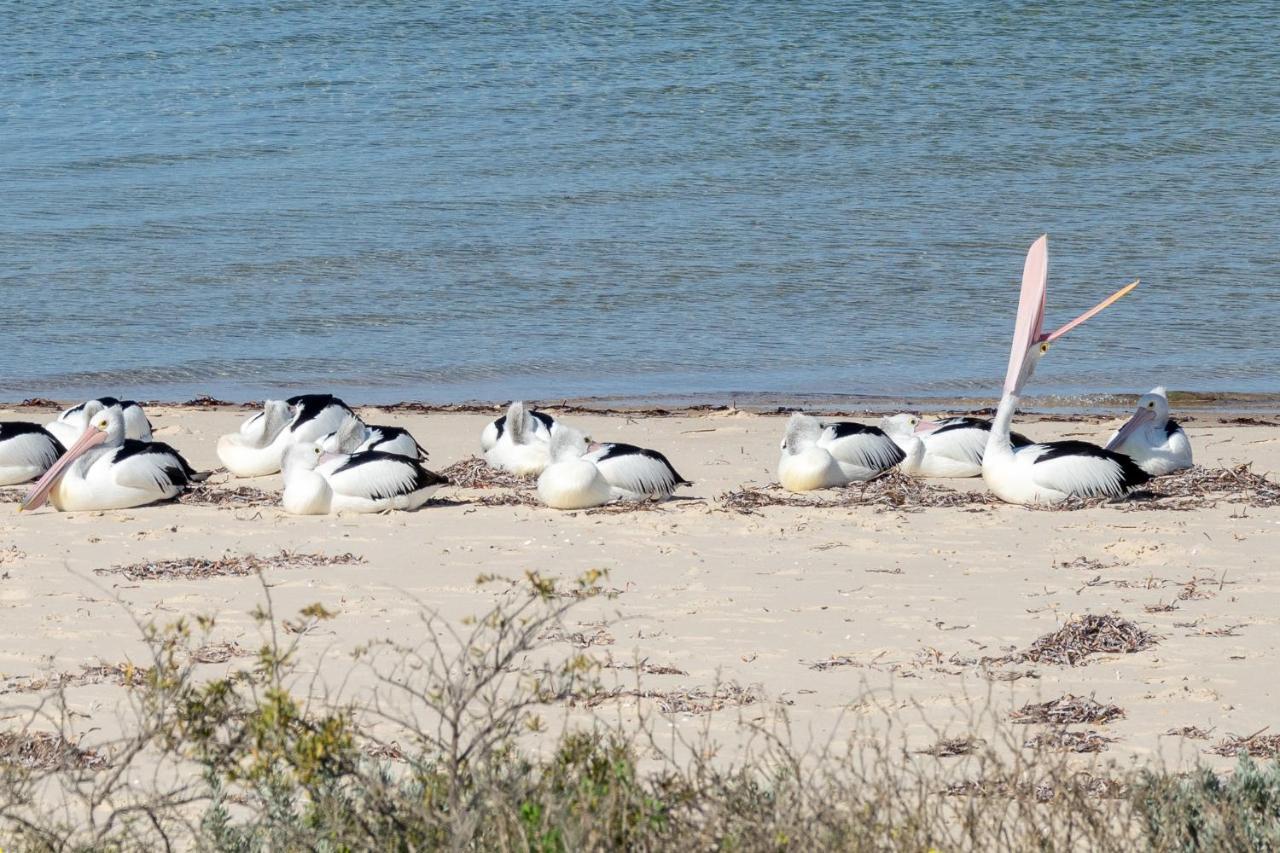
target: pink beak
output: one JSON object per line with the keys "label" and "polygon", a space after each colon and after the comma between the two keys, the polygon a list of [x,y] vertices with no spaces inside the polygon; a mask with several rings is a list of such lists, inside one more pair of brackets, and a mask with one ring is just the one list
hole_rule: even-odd
{"label": "pink beak", "polygon": [[915,434],[923,434],[930,433],[941,426],[940,422],[923,419],[917,424],[914,430]]}
{"label": "pink beak", "polygon": [[1135,281],[1121,289],[1078,317],[1049,333],[1042,331],[1047,288],[1048,259],[1047,254],[1047,235],[1042,235],[1029,249],[1024,266],[1019,305],[1004,389],[1006,393],[1020,393],[1028,354],[1032,347],[1049,343],[1064,335],[1132,291],[1140,282]]}
{"label": "pink beak", "polygon": [[92,448],[105,442],[107,438],[106,432],[90,425],[75,444],[63,454],[33,486],[19,506],[19,511],[37,509],[44,504],[52,490],[66,470],[76,459]]}
{"label": "pink beak", "polygon": [[600,443],[593,441],[589,443],[587,450],[588,453],[593,453],[602,449],[603,445]]}
{"label": "pink beak", "polygon": [[1135,413],[1120,429],[1115,437],[1106,445],[1106,449],[1113,450],[1122,445],[1130,437],[1150,423],[1154,421],[1156,417],[1155,411],[1144,407]]}
{"label": "pink beak", "polygon": [[325,452],[320,455],[318,464],[323,464],[328,462],[345,458],[347,454]]}

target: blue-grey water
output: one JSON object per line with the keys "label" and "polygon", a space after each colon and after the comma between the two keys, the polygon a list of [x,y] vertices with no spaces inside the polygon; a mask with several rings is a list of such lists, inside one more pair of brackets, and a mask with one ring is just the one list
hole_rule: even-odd
{"label": "blue-grey water", "polygon": [[994,395],[1003,374],[1024,250],[1043,231],[1051,234],[1049,320],[1064,319],[1137,276],[1138,291],[1063,341],[1042,363],[1031,393],[1142,391],[1157,383],[1197,391],[1280,392],[1280,55],[1277,6],[1269,2],[910,4],[837,3],[281,2],[29,3],[0,0],[0,290],[4,311],[0,399],[113,392],[172,400],[201,392],[246,400],[285,390],[334,390],[362,401],[687,395],[712,399],[739,392]]}

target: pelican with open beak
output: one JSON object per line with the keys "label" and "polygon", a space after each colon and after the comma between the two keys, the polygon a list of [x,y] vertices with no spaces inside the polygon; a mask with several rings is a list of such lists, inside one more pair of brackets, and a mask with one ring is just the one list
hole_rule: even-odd
{"label": "pelican with open beak", "polygon": [[1121,497],[1150,478],[1130,457],[1080,440],[1039,443],[1014,448],[1010,427],[1024,386],[1053,342],[1132,291],[1139,282],[1134,281],[1077,318],[1049,333],[1043,329],[1048,267],[1046,234],[1031,245],[1025,263],[1017,318],[1003,394],[989,434],[983,457],[982,476],[993,493],[1003,501],[1019,504],[1053,505],[1074,497]]}
{"label": "pelican with open beak", "polygon": [[80,436],[34,485],[20,505],[20,510],[36,509],[49,500],[59,511],[88,511],[130,508],[172,499],[186,489],[190,483],[204,479],[208,475],[197,473],[175,449],[164,443],[126,439],[125,417],[120,407],[109,407],[101,410],[91,418]]}
{"label": "pelican with open beak", "polygon": [[1161,385],[1140,398],[1134,415],[1108,440],[1106,448],[1129,456],[1145,471],[1153,477],[1163,476],[1190,468],[1193,463],[1191,444],[1186,433],[1178,423],[1169,417],[1169,405],[1166,389]]}

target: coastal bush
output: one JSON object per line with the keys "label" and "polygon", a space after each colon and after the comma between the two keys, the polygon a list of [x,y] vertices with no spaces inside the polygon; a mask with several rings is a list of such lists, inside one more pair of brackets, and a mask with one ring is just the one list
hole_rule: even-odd
{"label": "coastal bush", "polygon": [[595,666],[581,651],[534,661],[565,630],[564,615],[584,600],[609,594],[595,572],[566,585],[532,574],[499,590],[493,608],[460,626],[423,611],[420,643],[384,642],[356,650],[385,692],[365,703],[329,704],[304,687],[297,660],[300,639],[334,616],[319,603],[277,621],[267,587],[257,616],[265,638],[251,665],[211,680],[197,677],[198,649],[208,648],[213,621],[199,618],[145,631],[154,661],[120,680],[133,714],[120,740],[80,751],[61,683],[31,709],[29,729],[46,733],[12,743],[60,743],[48,761],[33,761],[29,745],[19,761],[0,753],[0,850],[198,849],[211,851],[491,849],[556,853],[573,850],[928,850],[933,849],[1256,850],[1280,848],[1280,765],[1259,766],[1246,757],[1228,780],[1203,769],[1185,778],[1151,772],[1100,777],[1075,769],[1063,755],[993,750],[978,738],[939,738],[939,744],[965,743],[965,749],[922,750],[913,756],[887,745],[871,754],[795,748],[782,713],[778,728],[742,720],[757,745],[739,764],[721,764],[707,740],[661,747],[643,713],[638,723],[595,721],[551,735],[543,718],[546,710],[603,695]]}

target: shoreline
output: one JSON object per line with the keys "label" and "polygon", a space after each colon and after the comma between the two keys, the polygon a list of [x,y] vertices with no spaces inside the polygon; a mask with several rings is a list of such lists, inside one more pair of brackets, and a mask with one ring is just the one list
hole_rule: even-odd
{"label": "shoreline", "polygon": [[[527,403],[552,412],[606,415],[617,414],[651,417],[682,417],[739,412],[758,415],[782,415],[797,411],[812,411],[826,416],[873,417],[905,411],[934,414],[990,416],[994,414],[995,398],[962,395],[942,396],[905,395],[901,397],[845,394],[783,394],[755,392],[749,394],[604,396],[553,398],[525,398]],[[1280,426],[1257,418],[1280,418],[1280,393],[1206,392],[1173,392],[1168,395],[1175,419],[1193,421],[1196,415],[1213,416],[1226,424],[1239,417],[1245,425]],[[1139,394],[1126,395],[1044,395],[1025,398],[1018,411],[1052,420],[1082,421],[1103,420],[1130,412]],[[365,401],[335,393],[353,408],[407,414],[488,413],[501,414],[511,401],[491,400],[466,400],[441,403],[409,400],[387,403]],[[140,399],[142,406],[181,411],[242,411],[258,409],[260,401],[229,400],[202,394],[183,400]],[[0,410],[18,412],[41,411],[55,413],[83,401],[79,398],[31,397],[16,401],[0,401]],[[315,391],[291,389],[278,392],[281,396]]]}

